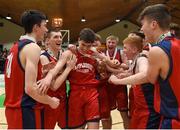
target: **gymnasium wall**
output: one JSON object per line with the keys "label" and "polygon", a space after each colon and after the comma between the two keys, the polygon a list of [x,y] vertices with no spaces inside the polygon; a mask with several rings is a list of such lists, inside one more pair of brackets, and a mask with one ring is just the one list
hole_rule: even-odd
{"label": "gymnasium wall", "polygon": [[103,40],[104,43],[105,41],[105,39],[110,35],[114,35],[119,37],[119,46],[122,46],[122,42],[124,38],[125,39],[130,31],[136,31],[140,28],[138,26],[130,22],[126,21],[122,21],[120,22],[115,24],[102,30],[96,33],[100,34]]}
{"label": "gymnasium wall", "polygon": [[[0,22],[4,24],[2,25],[4,26],[0,27],[0,44],[3,44],[8,50],[12,45],[12,43],[18,39],[24,32],[23,28],[20,26],[10,22],[8,20],[0,18]],[[97,33],[101,35],[104,43],[106,38],[106,37],[112,34],[113,35],[115,35],[119,37],[120,41],[119,44],[120,42],[119,46],[123,45],[121,44],[123,40],[127,35],[130,31],[134,30],[138,30],[139,27],[138,26],[127,21],[122,21],[120,22],[115,24],[102,30],[98,32]],[[70,33],[71,35],[71,32]]]}
{"label": "gymnasium wall", "polygon": [[0,44],[1,44],[5,45],[3,46],[9,49],[11,47],[12,43],[18,39],[19,39],[20,35],[21,35],[25,32],[24,31],[22,27],[18,25],[8,21],[8,20],[1,18],[0,19],[0,23],[3,23],[3,26],[0,26]]}

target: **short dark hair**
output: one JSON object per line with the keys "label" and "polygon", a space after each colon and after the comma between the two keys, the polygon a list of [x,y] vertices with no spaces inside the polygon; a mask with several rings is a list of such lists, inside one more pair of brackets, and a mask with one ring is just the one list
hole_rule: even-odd
{"label": "short dark hair", "polygon": [[61,32],[60,29],[56,28],[52,28],[50,29],[49,29],[45,37],[46,38],[50,38],[51,37],[51,33],[54,32]]}
{"label": "short dark hair", "polygon": [[107,37],[106,40],[106,41],[110,39],[110,40],[114,40],[118,42],[119,42],[119,38],[118,37],[114,35],[111,35]]}
{"label": "short dark hair", "polygon": [[85,28],[81,30],[79,36],[79,40],[82,40],[87,43],[93,43],[95,40],[95,32],[91,29],[89,28]]}
{"label": "short dark hair", "polygon": [[25,33],[31,33],[34,25],[36,24],[40,26],[40,25],[42,21],[42,20],[46,20],[46,16],[42,13],[36,10],[30,10],[23,12],[23,13],[21,17],[21,22],[25,30]]}
{"label": "short dark hair", "polygon": [[168,6],[166,6],[163,4],[155,4],[157,5],[152,5],[147,7],[141,12],[139,16],[138,20],[140,23],[142,19],[143,21],[144,17],[145,17],[151,20],[154,20],[158,22],[160,28],[163,29],[169,29],[169,25],[171,21],[171,16],[167,7]]}

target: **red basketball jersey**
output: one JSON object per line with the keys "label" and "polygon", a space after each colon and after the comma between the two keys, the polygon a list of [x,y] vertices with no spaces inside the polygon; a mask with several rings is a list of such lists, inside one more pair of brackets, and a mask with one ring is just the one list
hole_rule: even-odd
{"label": "red basketball jersey", "polygon": [[122,63],[122,59],[120,51],[120,49],[117,49],[116,51],[116,48],[114,53],[113,56],[108,55],[108,50],[106,50],[106,54],[105,55],[110,57],[110,61],[111,60],[117,59],[120,63]]}
{"label": "red basketball jersey", "polygon": [[[66,90],[65,85],[65,81],[58,90],[54,91],[53,92],[50,88],[48,91],[48,95],[50,96],[54,96],[59,98],[65,95],[65,88]],[[49,62],[53,62],[57,63],[57,59],[56,59],[52,56],[46,51],[41,54],[42,55],[43,55],[47,57],[49,61]]]}
{"label": "red basketball jersey", "polygon": [[[11,48],[5,64],[5,89],[6,95],[4,105],[7,107],[17,107],[15,108],[24,107],[34,107],[38,104],[37,103],[35,100],[25,93],[25,71],[20,62],[19,54],[23,47],[27,45],[28,44],[36,44],[32,41],[27,39],[25,39],[15,43],[12,48]],[[42,74],[41,71],[41,65],[39,61],[38,70],[38,79],[40,79]]]}
{"label": "red basketball jersey", "polygon": [[77,62],[75,68],[76,69],[73,69],[70,73],[68,78],[71,84],[71,89],[73,89],[73,84],[77,86],[95,86],[97,87],[99,83],[99,82],[96,78],[96,60],[83,55],[78,51],[77,52]]}
{"label": "red basketball jersey", "polygon": [[159,76],[158,82],[155,85],[155,98],[154,103],[156,111],[157,111],[162,115],[168,118],[172,118],[180,120],[180,75],[179,77],[180,71],[180,59],[179,61],[180,53],[180,40],[176,39],[172,37],[167,37],[169,38],[166,38],[158,44],[156,45],[158,46],[166,53],[169,59],[169,72],[167,78],[164,80]]}

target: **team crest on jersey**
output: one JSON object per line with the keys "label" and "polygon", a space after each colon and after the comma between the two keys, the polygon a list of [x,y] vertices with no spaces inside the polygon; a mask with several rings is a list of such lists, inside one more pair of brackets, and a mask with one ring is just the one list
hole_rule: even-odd
{"label": "team crest on jersey", "polygon": [[93,71],[93,66],[91,64],[87,63],[80,63],[75,66],[75,70],[78,72],[85,73],[89,73],[87,72]]}

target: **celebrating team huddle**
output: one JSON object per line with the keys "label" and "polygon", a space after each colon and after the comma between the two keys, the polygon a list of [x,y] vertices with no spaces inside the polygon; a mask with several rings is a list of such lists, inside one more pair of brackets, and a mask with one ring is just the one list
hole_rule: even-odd
{"label": "celebrating team huddle", "polygon": [[[48,31],[46,24],[46,18],[44,14],[38,11],[32,10],[24,12],[21,19],[26,33],[15,43],[11,49],[5,65],[5,86],[6,96],[4,104],[6,108],[5,112],[8,126],[8,129],[54,129],[56,124],[63,129],[99,129],[99,121],[101,120],[103,129],[112,129],[112,123],[111,110],[117,109],[122,117],[124,128],[141,129],[155,129],[180,128],[180,88],[179,90],[180,80],[179,75],[180,71],[178,58],[180,55],[180,40],[175,37],[169,30],[169,25],[171,21],[171,17],[165,5],[157,4],[145,8],[139,16],[139,22],[142,24],[141,31],[130,32],[128,36],[123,40],[123,50],[116,47],[119,41],[117,36],[111,35],[106,38],[106,47],[102,48],[101,37],[89,28],[85,28],[80,31],[78,39],[78,46],[70,45],[65,51],[61,47],[63,37],[60,30],[54,29]],[[39,41],[45,42],[46,50],[42,50],[36,43]],[[131,85],[128,97],[128,89],[127,85]]]}

